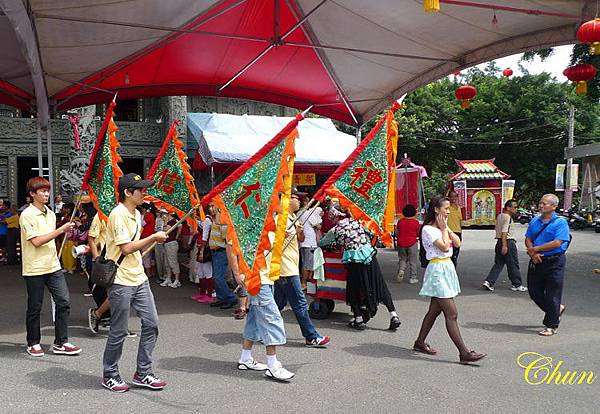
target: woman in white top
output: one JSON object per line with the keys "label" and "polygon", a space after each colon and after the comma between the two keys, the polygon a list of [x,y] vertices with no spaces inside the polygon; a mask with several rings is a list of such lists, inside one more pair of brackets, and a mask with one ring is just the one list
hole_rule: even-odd
{"label": "woman in white top", "polygon": [[447,223],[450,207],[450,203],[447,198],[439,196],[433,198],[429,204],[421,234],[422,247],[426,252],[426,257],[429,262],[426,269],[420,295],[431,297],[429,309],[423,320],[419,335],[414,344],[414,350],[430,355],[434,355],[438,352],[425,342],[428,335],[440,313],[444,313],[446,328],[450,337],[459,351],[460,362],[464,364],[477,361],[485,357],[486,355],[469,350],[464,343],[459,328],[457,317],[458,313],[454,299],[460,292],[460,288],[457,274],[451,259],[454,248],[460,247],[461,242],[458,236],[448,228]]}

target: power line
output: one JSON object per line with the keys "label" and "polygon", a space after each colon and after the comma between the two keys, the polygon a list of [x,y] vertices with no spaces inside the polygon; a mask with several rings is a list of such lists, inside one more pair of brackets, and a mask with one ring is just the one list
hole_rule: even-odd
{"label": "power line", "polygon": [[[558,139],[559,138],[564,138],[564,133],[555,135],[541,138],[527,140],[517,141],[503,141],[503,140],[491,142],[474,142],[455,140],[449,140],[438,138],[432,138],[424,136],[418,135],[411,135],[415,138],[420,138],[428,142],[438,142],[450,144],[469,145],[491,145],[495,146],[502,145],[516,145],[514,144],[526,145],[532,143],[541,142]],[[418,146],[420,143],[410,143],[401,143],[401,145],[405,145],[412,146],[410,145]]]}

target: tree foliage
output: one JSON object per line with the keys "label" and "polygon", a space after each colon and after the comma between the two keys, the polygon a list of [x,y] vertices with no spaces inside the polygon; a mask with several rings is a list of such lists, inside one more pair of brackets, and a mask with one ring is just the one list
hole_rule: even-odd
{"label": "tree foliage", "polygon": [[[564,148],[567,144],[569,105],[574,105],[576,109],[575,132],[576,144],[595,142],[600,135],[600,109],[595,103],[584,97],[575,96],[572,84],[558,83],[547,74],[529,75],[507,78],[502,77],[499,68],[492,61],[483,71],[475,67],[462,76],[451,76],[420,88],[408,96],[404,101],[405,107],[397,112],[400,134],[398,154],[400,159],[406,152],[413,162],[425,166],[434,180],[426,184],[428,192],[440,191],[440,180],[457,171],[456,159],[496,159],[497,166],[517,180],[517,196],[527,203],[537,199],[543,193],[553,191],[555,165],[564,161]],[[474,85],[478,90],[470,109],[462,110],[453,93],[462,84]],[[376,117],[363,127],[363,135],[373,127],[380,117]]]}

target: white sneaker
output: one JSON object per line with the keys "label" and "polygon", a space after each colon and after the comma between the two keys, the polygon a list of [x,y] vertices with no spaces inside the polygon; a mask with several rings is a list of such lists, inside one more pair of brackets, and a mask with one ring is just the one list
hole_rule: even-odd
{"label": "white sneaker", "polygon": [[181,285],[180,281],[173,281],[172,283],[168,285],[169,287],[173,288],[177,288],[181,287]]}
{"label": "white sneaker", "polygon": [[239,361],[238,364],[237,369],[240,370],[248,370],[261,371],[265,371],[268,369],[267,365],[254,360],[255,359],[251,359],[247,361]]}
{"label": "white sneaker", "polygon": [[160,282],[160,286],[164,287],[168,286],[173,282],[169,279],[165,279],[161,284]]}
{"label": "white sneaker", "polygon": [[36,344],[32,346],[28,346],[26,350],[28,354],[34,357],[43,357],[45,354],[40,344]]}
{"label": "white sneaker", "polygon": [[511,286],[510,289],[511,291],[520,292],[524,292],[528,291],[527,287],[521,285],[517,287],[515,286]]}
{"label": "white sneaker", "polygon": [[419,283],[419,280],[417,278],[411,277],[409,280],[409,284],[415,284]]}
{"label": "white sneaker", "polygon": [[275,366],[270,368],[268,366],[265,371],[264,375],[268,378],[283,382],[288,382],[296,375],[282,367],[282,363],[278,361]]}
{"label": "white sneaker", "polygon": [[490,291],[494,291],[494,288],[487,280],[483,282],[482,287]]}
{"label": "white sneaker", "polygon": [[403,281],[404,276],[405,272],[402,270],[400,270],[397,275],[397,279],[396,277],[397,282],[399,282],[399,283]]}

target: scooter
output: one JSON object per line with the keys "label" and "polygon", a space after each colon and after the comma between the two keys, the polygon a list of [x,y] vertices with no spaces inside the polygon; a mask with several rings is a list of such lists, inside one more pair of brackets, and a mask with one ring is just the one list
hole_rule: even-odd
{"label": "scooter", "polygon": [[518,208],[518,213],[515,221],[519,222],[521,224],[527,224],[531,221],[534,216],[534,211],[523,208]]}

